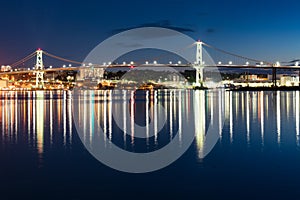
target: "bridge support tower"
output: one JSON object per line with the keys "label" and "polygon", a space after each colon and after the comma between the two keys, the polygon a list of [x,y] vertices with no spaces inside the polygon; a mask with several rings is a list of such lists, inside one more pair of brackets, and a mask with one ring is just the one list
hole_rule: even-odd
{"label": "bridge support tower", "polygon": [[43,56],[43,51],[40,49],[39,48],[36,52],[36,63],[35,67],[36,81],[36,88],[41,89],[45,88],[44,87],[44,73]]}
{"label": "bridge support tower", "polygon": [[278,62],[277,63],[273,65],[272,70],[272,84],[273,82],[272,87],[277,87],[277,71],[276,67],[279,67],[280,65]]}
{"label": "bridge support tower", "polygon": [[204,78],[203,76],[204,72],[203,53],[203,42],[201,41],[197,41],[196,43],[197,47],[196,52],[196,64],[195,62],[194,67],[196,71],[196,81],[194,85],[194,86],[199,87],[203,87],[203,82]]}

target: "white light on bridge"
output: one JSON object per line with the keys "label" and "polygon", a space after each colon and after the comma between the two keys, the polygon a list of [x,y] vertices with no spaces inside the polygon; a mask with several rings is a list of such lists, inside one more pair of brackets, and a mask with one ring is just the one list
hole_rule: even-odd
{"label": "white light on bridge", "polygon": [[67,67],[65,66],[67,65],[63,65],[63,68]]}
{"label": "white light on bridge", "polygon": [[221,65],[223,63],[220,61],[219,60],[218,65]]}
{"label": "white light on bridge", "polygon": [[72,67],[72,65],[70,64],[67,66]]}
{"label": "white light on bridge", "polygon": [[123,62],[123,65],[126,65],[126,62]]}
{"label": "white light on bridge", "polygon": [[169,64],[172,65],[172,61],[170,61]]}
{"label": "white light on bridge", "polygon": [[131,60],[130,65],[133,65],[135,63],[132,61]]}
{"label": "white light on bridge", "polygon": [[112,63],[113,62],[108,62],[108,65],[111,65]]}
{"label": "white light on bridge", "polygon": [[233,62],[231,61],[229,61],[229,65],[232,65]]}
{"label": "white light on bridge", "polygon": [[276,67],[279,67],[280,66],[280,62],[278,60],[276,63]]}
{"label": "white light on bridge", "polygon": [[85,67],[85,64],[81,65],[84,67]]}
{"label": "white light on bridge", "polygon": [[28,68],[28,71],[30,71],[30,68]]}
{"label": "white light on bridge", "polygon": [[249,62],[246,62],[246,65],[249,65]]}
{"label": "white light on bridge", "polygon": [[147,65],[150,63],[147,61],[144,63]]}
{"label": "white light on bridge", "polygon": [[261,62],[260,61],[260,65],[263,65],[265,63]]}
{"label": "white light on bridge", "polygon": [[52,67],[50,64],[49,68],[51,69]]}
{"label": "white light on bridge", "polygon": [[87,64],[90,66],[92,66],[92,63]]}
{"label": "white light on bridge", "polygon": [[179,61],[178,60],[178,64],[181,64],[183,62]]}
{"label": "white light on bridge", "polygon": [[295,66],[299,66],[299,62],[297,62],[296,61]]}
{"label": "white light on bridge", "polygon": [[153,64],[157,64],[157,61],[154,61]]}
{"label": "white light on bridge", "polygon": [[[104,62],[103,65],[106,65],[106,62]],[[90,65],[90,64],[89,63],[89,65]]]}

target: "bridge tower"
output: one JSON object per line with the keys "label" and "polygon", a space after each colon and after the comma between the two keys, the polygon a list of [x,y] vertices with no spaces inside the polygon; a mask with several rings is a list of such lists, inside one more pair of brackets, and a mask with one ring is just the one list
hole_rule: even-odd
{"label": "bridge tower", "polygon": [[196,64],[195,62],[194,67],[196,70],[196,81],[195,86],[202,87],[203,85],[203,79],[204,81],[203,74],[203,70],[204,66],[203,59],[203,42],[199,40],[196,43],[197,46],[196,51]]}
{"label": "bridge tower", "polygon": [[36,88],[43,89],[44,85],[44,73],[43,69],[44,71],[43,58],[43,51],[40,49],[39,48],[36,52],[36,63],[35,67],[36,81]]}

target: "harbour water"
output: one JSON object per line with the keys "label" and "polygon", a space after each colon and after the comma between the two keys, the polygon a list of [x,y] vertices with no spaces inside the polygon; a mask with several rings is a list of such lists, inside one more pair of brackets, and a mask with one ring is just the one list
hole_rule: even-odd
{"label": "harbour water", "polygon": [[[0,188],[1,199],[27,198],[50,199],[97,199],[112,198],[135,199],[152,199],[172,197],[205,199],[218,198],[256,199],[285,198],[300,195],[300,136],[299,107],[300,91],[251,91],[235,92],[220,90],[197,91],[187,90],[128,91],[122,90],[116,91],[121,100],[115,101],[112,90],[101,91],[84,91],[83,96],[91,102],[86,105],[74,105],[74,95],[72,91],[38,91],[24,92],[4,91],[0,92],[0,174],[1,179]],[[194,141],[185,153],[171,165],[155,172],[136,174],[122,172],[112,169],[95,159],[87,150],[99,136],[105,139],[106,148],[113,144],[127,151],[139,153],[157,151],[177,138],[180,149],[180,142],[186,133],[182,130],[181,121],[189,118],[195,122]],[[211,152],[203,159],[203,153],[206,131],[217,122],[219,138]],[[153,131],[153,135],[144,139],[138,138],[134,135],[134,123]],[[76,116],[84,120],[78,122],[85,128],[83,132],[78,132],[74,120],[74,111],[77,107]],[[165,125],[159,130],[159,121],[157,117],[162,115],[166,117]],[[104,133],[96,130],[90,127],[96,127]],[[189,102],[193,99],[193,107]],[[157,108],[157,103],[163,106]],[[117,126],[116,121],[122,121]],[[125,114],[128,108],[129,115]],[[151,135],[151,131],[145,132]]]}

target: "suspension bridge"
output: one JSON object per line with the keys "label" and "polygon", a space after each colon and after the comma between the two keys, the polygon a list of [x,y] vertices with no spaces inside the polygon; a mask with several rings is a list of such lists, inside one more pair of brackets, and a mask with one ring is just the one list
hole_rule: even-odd
{"label": "suspension bridge", "polygon": [[[79,72],[84,79],[88,73],[90,76],[95,77],[99,80],[103,80],[103,74],[105,69],[112,68],[132,68],[138,66],[138,63],[133,62],[129,63],[116,64],[111,62],[100,64],[85,63],[69,59],[54,55],[40,49],[37,49],[36,51],[12,64],[7,68],[1,69],[0,78],[9,77],[13,77],[19,75],[30,75],[31,77],[35,77],[32,87],[34,88],[43,89],[46,81],[45,78],[45,74],[66,71],[74,71]],[[153,63],[145,62],[142,66],[160,67],[162,65],[175,68],[188,67],[195,69],[195,78],[194,86],[203,86],[204,76],[204,70],[212,67],[216,67],[220,69],[225,68],[239,69],[243,70],[252,69],[265,69],[272,71],[272,80],[273,86],[276,86],[276,82],[277,70],[283,69],[284,70],[294,70],[298,71],[300,77],[300,66],[298,61],[292,62],[287,65],[282,65],[278,62],[274,63],[247,57],[232,53],[212,46],[201,41],[195,42],[196,48],[195,59],[195,63],[188,63],[184,64],[180,62],[174,64],[171,62],[167,64],[158,64],[155,60]],[[206,64],[203,58],[204,49],[219,53],[218,56],[213,58],[213,60],[218,60],[218,62],[214,64]],[[44,56],[66,63],[61,67],[52,67],[52,65],[47,65],[50,67],[45,67]],[[26,62],[35,58],[34,66],[24,67]]]}

